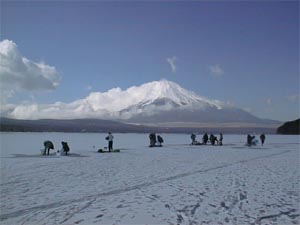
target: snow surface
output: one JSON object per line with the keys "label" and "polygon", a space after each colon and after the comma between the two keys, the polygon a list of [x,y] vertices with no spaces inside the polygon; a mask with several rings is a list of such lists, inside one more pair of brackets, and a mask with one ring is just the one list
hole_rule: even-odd
{"label": "snow surface", "polygon": [[[120,153],[106,154],[96,153],[97,149],[106,145],[105,134],[33,133],[1,133],[1,207],[0,224],[144,224],[300,224],[299,193],[299,136],[267,135],[265,147],[244,147],[246,136],[232,135],[224,135],[224,146],[190,146],[190,136],[183,134],[162,134],[166,145],[161,148],[148,148],[148,134],[114,134],[114,147],[122,149]],[[54,156],[46,157],[37,155],[42,147],[43,140],[53,140],[56,150],[61,148],[61,141],[67,141],[71,149],[70,156]]]}

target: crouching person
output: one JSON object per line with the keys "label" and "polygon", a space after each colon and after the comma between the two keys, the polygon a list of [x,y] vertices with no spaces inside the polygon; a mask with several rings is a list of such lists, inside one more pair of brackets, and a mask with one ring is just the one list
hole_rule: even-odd
{"label": "crouching person", "polygon": [[249,133],[247,136],[247,146],[251,147],[252,145],[256,145],[254,139],[255,141],[255,136],[251,136]]}
{"label": "crouching person", "polygon": [[157,140],[158,142],[160,147],[161,147],[163,142],[164,142],[163,138],[159,135],[157,136]]}
{"label": "crouching person", "polygon": [[150,143],[149,147],[154,147],[156,143],[156,134],[154,133],[150,133],[149,135]]}
{"label": "crouching person", "polygon": [[64,153],[64,155],[68,155],[68,153],[70,150],[70,149],[67,142],[61,142],[62,146],[62,153]]}
{"label": "crouching person", "polygon": [[44,141],[44,151],[43,155],[49,155],[49,153],[50,149],[54,149],[54,146],[52,142],[48,140],[46,141]]}

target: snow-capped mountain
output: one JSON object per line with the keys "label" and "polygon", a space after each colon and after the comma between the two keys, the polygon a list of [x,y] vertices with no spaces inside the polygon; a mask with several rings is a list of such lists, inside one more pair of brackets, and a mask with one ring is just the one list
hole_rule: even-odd
{"label": "snow-capped mountain", "polygon": [[186,90],[177,84],[173,82],[166,80],[161,80],[159,81],[155,81],[144,84],[139,87],[133,88],[133,91],[141,97],[138,103],[143,103],[144,105],[154,103],[158,105],[167,104],[163,100],[161,103],[160,99],[169,100],[175,104],[173,105],[180,106],[188,106],[186,105],[193,106],[195,103],[200,107],[204,108],[209,106],[213,107],[222,108],[222,103],[218,101],[208,99],[200,96],[191,91]]}
{"label": "snow-capped mountain", "polygon": [[191,91],[186,90],[177,84],[173,82],[165,80],[155,81],[144,84],[138,87],[133,87],[128,89],[127,92],[137,97],[132,101],[131,104],[124,108],[119,111],[120,118],[125,119],[131,119],[135,117],[145,117],[154,116],[163,113],[167,113],[171,112],[175,110],[179,110],[183,112],[183,110],[193,111],[198,110],[205,110],[211,108],[218,110],[220,110],[226,106],[219,101],[215,100],[210,100],[206,98],[200,96]]}
{"label": "snow-capped mountain", "polygon": [[236,108],[217,100],[213,100],[200,96],[193,92],[185,89],[173,82],[166,80],[161,80],[159,81],[155,81],[144,84],[138,87],[132,87],[127,90],[128,94],[135,96],[135,100],[125,107],[117,112],[118,117],[129,122],[144,123],[173,122],[219,122],[217,123],[224,122],[226,123],[231,122],[236,122],[257,123],[266,122],[266,120],[262,120],[241,109]]}
{"label": "snow-capped mountain", "polygon": [[96,92],[92,93],[85,99],[82,101],[86,101],[93,110],[105,109],[112,113],[125,112],[131,111],[133,108],[144,109],[139,112],[144,112],[146,106],[154,105],[157,106],[151,110],[155,110],[159,108],[162,110],[168,110],[174,107],[187,107],[196,106],[204,109],[205,108],[210,106],[213,107],[222,108],[222,103],[218,101],[210,100],[206,98],[201,97],[198,95],[181,87],[177,84],[173,82],[165,80],[161,80],[159,81],[155,81],[143,84],[140,86],[135,86],[131,87],[126,90],[122,90],[119,88],[114,88],[104,93]]}
{"label": "snow-capped mountain", "polygon": [[174,122],[229,123],[235,122],[244,123],[266,123],[266,121],[258,118],[241,109],[230,106],[217,100],[213,100],[200,96],[193,92],[185,89],[173,82],[166,80],[160,80],[147,83],[137,86],[133,86],[125,90],[118,88],[111,89],[106,92],[92,92],[85,98],[74,101],[70,103],[56,102],[52,104],[42,105],[36,104],[10,105],[3,107],[7,111],[2,111],[1,116],[17,119],[75,119],[88,118],[125,121],[132,123],[151,123]]}

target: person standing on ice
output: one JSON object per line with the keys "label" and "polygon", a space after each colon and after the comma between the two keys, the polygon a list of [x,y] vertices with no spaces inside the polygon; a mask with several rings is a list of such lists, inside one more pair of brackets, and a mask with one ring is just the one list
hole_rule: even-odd
{"label": "person standing on ice", "polygon": [[196,136],[193,132],[191,135],[192,143],[190,144],[194,145],[196,142]]}
{"label": "person standing on ice", "polygon": [[112,134],[110,133],[112,132],[109,132],[107,138],[106,136],[106,140],[108,140],[108,149],[110,153],[113,149],[113,138],[114,138]]}
{"label": "person standing on ice", "polygon": [[203,144],[205,144],[206,145],[208,141],[208,135],[206,132],[203,136],[202,141],[203,139]]}
{"label": "person standing on ice", "polygon": [[219,144],[219,145],[223,145],[222,140],[223,142],[223,135],[224,134],[220,133]]}
{"label": "person standing on ice", "polygon": [[247,137],[247,145],[250,146],[251,146],[252,142],[251,144],[252,141],[252,138],[250,134],[248,134]]}
{"label": "person standing on ice", "polygon": [[260,137],[262,147],[263,146],[265,141],[265,137],[266,139],[265,134],[261,134]]}

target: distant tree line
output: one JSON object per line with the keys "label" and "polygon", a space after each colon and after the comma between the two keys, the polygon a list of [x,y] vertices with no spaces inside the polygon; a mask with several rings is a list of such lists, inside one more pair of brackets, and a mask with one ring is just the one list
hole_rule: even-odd
{"label": "distant tree line", "polygon": [[290,135],[294,134],[299,135],[300,133],[300,117],[299,119],[292,121],[287,122],[285,123],[277,129],[277,134],[292,134]]}

